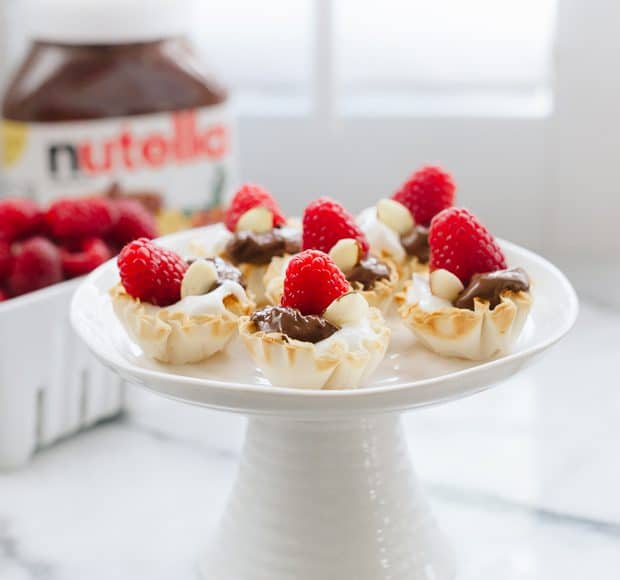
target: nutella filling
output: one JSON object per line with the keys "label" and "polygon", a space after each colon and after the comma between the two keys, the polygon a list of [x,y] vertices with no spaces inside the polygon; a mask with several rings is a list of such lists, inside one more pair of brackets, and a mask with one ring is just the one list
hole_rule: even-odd
{"label": "nutella filling", "polygon": [[295,254],[301,251],[301,234],[297,233],[285,235],[280,229],[275,228],[270,231],[262,233],[247,231],[235,233],[232,239],[226,244],[226,252],[233,262],[238,263],[268,264],[273,257],[288,254]]}
{"label": "nutella filling", "polygon": [[346,274],[347,280],[351,283],[356,282],[362,285],[364,290],[371,290],[378,280],[389,279],[391,274],[389,266],[373,257],[368,257],[360,261],[351,271]]}
{"label": "nutella filling", "polygon": [[270,333],[280,333],[288,338],[305,342],[316,343],[329,337],[340,329],[318,315],[303,315],[296,309],[277,306],[273,306],[256,311],[250,317],[257,330]]}
{"label": "nutella filling", "polygon": [[[238,283],[245,289],[246,287],[246,283],[243,275],[240,270],[228,262],[218,257],[211,258],[204,258],[205,260],[213,263],[217,272],[218,280],[217,284],[212,289],[219,287],[226,280]],[[196,260],[187,260],[188,265],[190,265]]]}
{"label": "nutella filling", "polygon": [[458,308],[474,310],[474,299],[479,298],[489,302],[491,311],[500,303],[500,295],[507,290],[516,292],[529,290],[529,278],[526,272],[521,268],[512,268],[481,274],[474,275],[468,285],[459,295],[453,304]]}
{"label": "nutella filling", "polygon": [[430,248],[428,242],[428,228],[419,225],[414,227],[411,231],[401,236],[400,240],[403,247],[409,256],[416,257],[420,263],[428,263],[430,256]]}

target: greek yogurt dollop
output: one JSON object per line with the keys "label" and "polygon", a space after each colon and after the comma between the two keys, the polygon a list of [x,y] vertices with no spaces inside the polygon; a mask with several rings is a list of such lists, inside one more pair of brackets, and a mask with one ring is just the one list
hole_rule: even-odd
{"label": "greek yogurt dollop", "polygon": [[338,331],[325,339],[316,343],[315,346],[319,355],[329,350],[331,346],[334,342],[344,343],[348,352],[366,350],[365,342],[369,340],[375,339],[380,336],[372,327],[368,318],[364,317],[360,321],[342,326]]}
{"label": "greek yogurt dollop", "polygon": [[194,296],[187,296],[166,309],[171,313],[182,312],[189,316],[212,315],[223,315],[229,312],[224,305],[224,300],[228,295],[233,295],[242,303],[247,302],[247,297],[245,291],[241,285],[236,282],[229,280],[224,280],[221,285],[206,294]]}
{"label": "greek yogurt dollop", "polygon": [[427,276],[417,274],[413,274],[412,278],[412,282],[407,291],[406,299],[409,304],[417,303],[422,310],[426,312],[431,312],[451,308],[453,307],[452,303],[445,299],[439,297],[432,294]]}
{"label": "greek yogurt dollop", "polygon": [[377,255],[388,255],[398,262],[403,262],[406,258],[406,253],[401,243],[399,234],[378,219],[376,207],[369,207],[361,212],[357,218],[357,222],[367,238],[373,253]]}

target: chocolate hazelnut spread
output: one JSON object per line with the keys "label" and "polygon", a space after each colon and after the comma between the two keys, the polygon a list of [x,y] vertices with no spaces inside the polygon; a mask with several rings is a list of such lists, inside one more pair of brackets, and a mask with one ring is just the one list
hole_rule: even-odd
{"label": "chocolate hazelnut spread", "polygon": [[121,191],[147,192],[150,201],[161,199],[163,204],[150,203],[155,212],[166,206],[186,217],[197,211],[218,207],[235,185],[232,124],[226,91],[213,81],[183,35],[189,25],[181,4],[171,3],[166,14],[161,2],[156,9],[146,0],[134,0],[130,3],[85,1],[81,2],[58,2],[54,0],[29,0],[35,11],[31,17],[36,29],[31,31],[32,44],[6,91],[2,104],[3,176],[7,188],[14,194],[30,196],[46,203],[57,197],[91,195],[95,192],[104,192],[116,183]]}
{"label": "chocolate hazelnut spread", "polygon": [[250,231],[236,232],[226,246],[225,251],[234,263],[250,263],[260,265],[268,264],[273,257],[288,254],[297,254],[301,249],[301,234],[297,232],[285,231],[278,228],[262,233],[257,233]]}
{"label": "chocolate hazelnut spread", "polygon": [[257,330],[270,333],[280,333],[288,338],[312,343],[316,343],[327,338],[340,329],[320,316],[312,315],[303,315],[296,309],[277,306],[273,306],[256,311],[250,316]]}
{"label": "chocolate hazelnut spread", "polygon": [[357,282],[362,285],[364,290],[371,290],[374,286],[376,282],[380,280],[389,279],[391,274],[389,266],[373,257],[368,257],[361,260],[351,271],[346,273],[347,280],[351,283]]}
{"label": "chocolate hazelnut spread", "polygon": [[428,242],[428,228],[417,225],[408,233],[401,236],[400,240],[403,247],[409,256],[417,257],[420,263],[428,263],[430,256],[430,248]]}
{"label": "chocolate hazelnut spread", "polygon": [[529,278],[526,272],[521,268],[512,268],[481,274],[474,275],[468,285],[459,295],[453,304],[458,308],[474,310],[474,298],[479,298],[489,302],[491,310],[495,308],[500,302],[501,293],[507,290],[514,292],[525,291],[529,291]]}
{"label": "chocolate hazelnut spread", "polygon": [[101,119],[173,111],[220,104],[226,100],[226,92],[210,80],[188,45],[181,37],[147,42],[100,45],[79,45],[40,41],[34,43],[7,91],[3,106],[4,119],[26,122],[51,122]]}

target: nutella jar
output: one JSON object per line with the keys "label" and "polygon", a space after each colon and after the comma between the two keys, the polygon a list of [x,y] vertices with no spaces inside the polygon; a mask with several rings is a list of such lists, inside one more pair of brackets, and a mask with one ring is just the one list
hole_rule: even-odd
{"label": "nutella jar", "polygon": [[158,214],[162,232],[219,220],[221,204],[235,184],[235,144],[234,125],[226,92],[209,77],[184,35],[190,18],[190,6],[179,0],[106,0],[30,0],[28,19],[32,41],[30,49],[6,91],[2,109],[2,175],[8,193],[32,197],[44,203],[56,197],[102,195],[137,197]]}

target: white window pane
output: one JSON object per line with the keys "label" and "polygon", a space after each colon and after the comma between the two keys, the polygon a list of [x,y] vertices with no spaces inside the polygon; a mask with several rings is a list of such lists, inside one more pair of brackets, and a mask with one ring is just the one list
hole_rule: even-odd
{"label": "white window pane", "polygon": [[310,74],[312,26],[313,0],[228,0],[221,2],[210,0],[200,0],[193,36],[194,41],[203,52],[219,77],[232,89],[287,93],[298,93],[308,89]]}
{"label": "white window pane", "polygon": [[531,88],[543,86],[548,81],[550,52],[553,35],[556,0],[381,0],[336,0],[335,5],[339,80],[343,88],[355,91],[362,89],[463,88],[467,89],[512,87]]}

